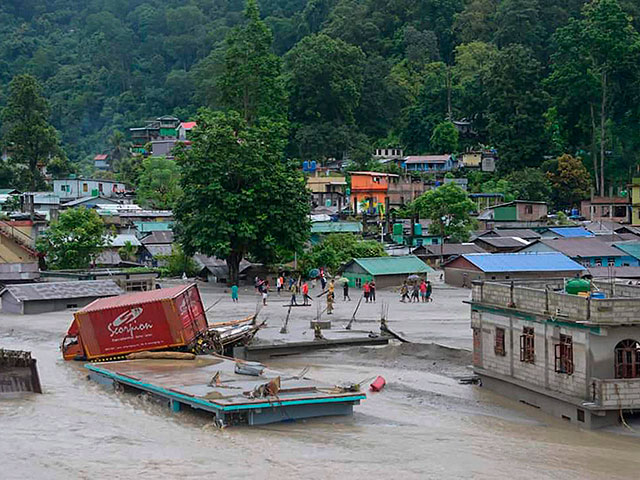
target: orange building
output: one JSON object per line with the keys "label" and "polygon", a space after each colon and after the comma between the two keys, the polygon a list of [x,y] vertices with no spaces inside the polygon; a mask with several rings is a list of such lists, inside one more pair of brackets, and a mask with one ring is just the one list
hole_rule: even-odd
{"label": "orange building", "polygon": [[373,172],[351,172],[351,202],[354,212],[359,213],[368,213],[372,214],[379,213],[384,213],[385,203],[388,196],[389,182],[391,178],[398,177],[398,175]]}

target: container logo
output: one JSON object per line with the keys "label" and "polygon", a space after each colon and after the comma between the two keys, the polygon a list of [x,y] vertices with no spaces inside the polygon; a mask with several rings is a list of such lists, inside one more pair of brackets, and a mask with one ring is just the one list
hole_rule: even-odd
{"label": "container logo", "polygon": [[135,338],[135,334],[149,330],[153,328],[152,324],[148,322],[138,322],[137,319],[142,313],[144,309],[137,307],[124,312],[107,325],[107,328],[110,333],[110,337],[117,340],[126,339],[131,339]]}

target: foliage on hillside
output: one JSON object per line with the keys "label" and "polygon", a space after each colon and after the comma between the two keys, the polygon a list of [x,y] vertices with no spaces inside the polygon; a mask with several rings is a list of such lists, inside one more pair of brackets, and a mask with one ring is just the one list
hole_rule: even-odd
{"label": "foliage on hillside", "polygon": [[[252,34],[273,40],[272,55],[262,55],[263,64],[244,63],[236,78],[223,78],[223,71],[242,56],[243,46],[234,37],[235,28],[243,19],[244,0],[8,0],[0,3],[0,105],[8,104],[8,84],[15,75],[28,72],[38,79],[51,106],[51,122],[60,133],[65,154],[86,172],[93,154],[113,149],[108,139],[150,118],[170,113],[184,119],[194,118],[198,107],[237,109],[249,115],[260,115],[260,107],[287,113],[291,126],[287,151],[291,158],[324,160],[346,156],[363,166],[374,145],[401,145],[410,154],[433,153],[457,146],[459,150],[480,144],[494,146],[500,154],[499,172],[507,173],[527,167],[539,168],[544,159],[569,154],[580,159],[591,175],[590,184],[604,192],[603,183],[623,185],[640,158],[640,65],[637,60],[640,49],[640,4],[635,0],[433,0],[261,0],[259,13],[271,30],[260,27]],[[245,89],[281,89],[269,106],[243,105]],[[448,120],[472,120],[475,137],[464,134],[455,142]],[[272,78],[270,85],[254,84],[262,70],[272,71],[282,57],[281,76]],[[133,178],[136,166],[122,165]],[[6,119],[0,128],[6,136]]]}

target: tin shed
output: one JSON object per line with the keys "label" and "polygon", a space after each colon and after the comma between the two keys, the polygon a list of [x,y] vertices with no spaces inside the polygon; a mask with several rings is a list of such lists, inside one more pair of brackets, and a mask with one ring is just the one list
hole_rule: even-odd
{"label": "tin shed", "polygon": [[83,307],[99,298],[123,294],[123,290],[112,280],[96,280],[90,281],[48,282],[18,285],[9,285],[0,292],[0,296],[3,312],[22,314],[35,314],[63,310],[70,308],[78,308]]}
{"label": "tin shed", "polygon": [[407,277],[412,274],[425,275],[434,270],[414,255],[409,255],[405,256],[374,257],[370,258],[355,258],[346,264],[343,268],[343,276],[349,279],[349,286],[359,288],[367,281],[374,280],[377,288],[382,288],[396,286],[400,286]]}

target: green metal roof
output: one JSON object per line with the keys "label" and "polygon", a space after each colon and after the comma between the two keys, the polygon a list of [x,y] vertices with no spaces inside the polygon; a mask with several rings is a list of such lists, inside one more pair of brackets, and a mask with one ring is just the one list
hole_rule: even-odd
{"label": "green metal roof", "polygon": [[144,233],[158,231],[168,231],[172,230],[173,222],[134,222],[134,224],[139,233]]}
{"label": "green metal roof", "polygon": [[380,275],[387,275],[425,273],[435,271],[416,256],[411,255],[405,256],[393,256],[383,257],[361,258],[354,258],[353,261],[373,276]]}
{"label": "green metal roof", "polygon": [[626,243],[614,243],[613,246],[618,249],[629,255],[638,259],[640,259],[640,242],[633,241]]}
{"label": "green metal roof", "polygon": [[328,233],[358,233],[362,232],[362,224],[359,222],[315,222],[311,224],[311,234]]}

